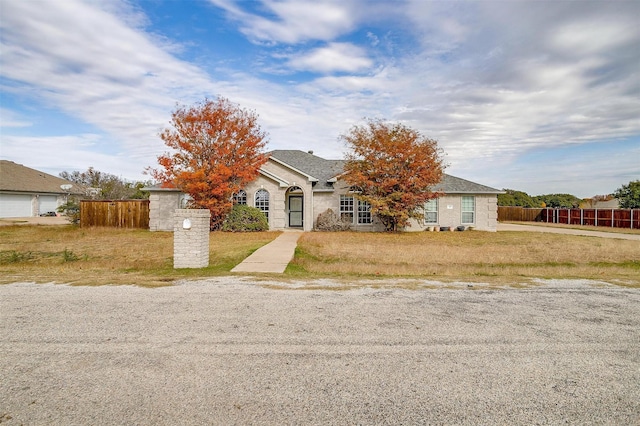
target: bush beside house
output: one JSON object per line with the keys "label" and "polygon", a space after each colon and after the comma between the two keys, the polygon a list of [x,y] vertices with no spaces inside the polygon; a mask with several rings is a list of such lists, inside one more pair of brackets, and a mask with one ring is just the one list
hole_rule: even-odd
{"label": "bush beside house", "polygon": [[265,216],[259,209],[245,205],[235,204],[231,211],[223,223],[221,230],[229,232],[250,232],[269,231],[269,225]]}

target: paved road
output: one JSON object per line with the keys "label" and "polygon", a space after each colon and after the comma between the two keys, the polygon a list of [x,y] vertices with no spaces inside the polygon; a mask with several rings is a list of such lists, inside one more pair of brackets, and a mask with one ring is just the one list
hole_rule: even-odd
{"label": "paved road", "polygon": [[203,281],[156,289],[121,286],[87,287],[24,284],[0,285],[0,423],[69,425],[130,424],[148,425],[205,424],[637,424],[640,419],[640,290],[570,281],[556,281],[525,290],[484,290],[460,285],[460,289],[404,290],[388,288],[362,288],[343,291],[330,290],[332,282],[311,283],[320,289],[300,289],[301,283],[255,282],[235,277]]}

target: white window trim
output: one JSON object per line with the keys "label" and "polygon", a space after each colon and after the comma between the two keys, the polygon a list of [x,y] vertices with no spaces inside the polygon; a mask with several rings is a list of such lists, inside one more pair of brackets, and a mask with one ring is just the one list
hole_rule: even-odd
{"label": "white window trim", "polygon": [[[255,207],[261,210],[265,215],[267,219],[268,222],[269,220],[270,202],[270,192],[264,189],[260,189],[255,193],[254,198],[254,207]],[[266,201],[266,209],[264,205],[258,205],[258,195],[262,192],[263,192],[267,194]]]}
{"label": "white window trim", "polygon": [[[476,214],[476,197],[474,196],[462,196],[461,199],[461,224],[475,224]],[[466,198],[471,198],[473,201],[473,210],[464,210],[464,199]],[[465,213],[471,213],[472,215],[472,221],[465,221],[464,219]]]}
{"label": "white window trim", "polygon": [[[352,196],[344,194],[343,193],[340,197],[340,201],[339,212],[340,218],[342,221],[342,215],[345,214],[351,214],[351,223],[352,225],[355,221],[354,206],[358,204],[356,204],[356,199]],[[350,205],[351,209],[349,210],[343,209],[343,202],[341,202],[345,199],[349,199],[351,200]]]}
{"label": "white window trim", "polygon": [[[436,198],[428,200],[425,204],[424,211],[424,218],[425,224],[431,225],[438,224],[439,222],[439,200]],[[427,216],[428,213],[435,213],[435,221],[428,221]],[[430,203],[435,203],[435,210],[427,210],[427,204],[429,204]]]}
{"label": "white window trim", "polygon": [[[373,222],[373,217],[370,210],[370,204],[364,201],[359,200],[355,197],[347,194],[342,194],[340,197],[340,207],[339,211],[341,219],[343,214],[351,214],[352,218],[351,224],[360,225],[371,225]],[[352,199],[351,210],[343,209],[343,205],[342,200],[346,198]],[[361,206],[365,206],[368,205],[369,207],[368,211],[364,209],[361,210]],[[364,221],[362,220],[368,216],[368,221]],[[361,213],[363,213],[365,217],[361,217]],[[365,213],[368,212],[368,215]]]}
{"label": "white window trim", "polygon": [[233,194],[232,198],[234,202],[234,204],[243,205],[247,205],[247,192],[244,190],[239,190],[238,193]]}
{"label": "white window trim", "polygon": [[[371,225],[373,222],[373,218],[370,210],[371,208],[370,204],[364,201],[358,200],[357,201],[357,207],[358,205],[357,212],[357,224],[360,225]],[[361,221],[361,217],[360,213],[362,212],[365,216],[363,217],[368,217],[368,221],[365,222]],[[361,210],[360,208],[361,206],[365,206],[365,209]],[[366,205],[367,207],[368,205],[368,209],[366,209]]]}

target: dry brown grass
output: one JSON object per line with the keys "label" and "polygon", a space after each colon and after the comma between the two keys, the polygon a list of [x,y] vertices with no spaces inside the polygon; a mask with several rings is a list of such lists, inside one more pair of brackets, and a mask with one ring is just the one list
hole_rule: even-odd
{"label": "dry brown grass", "polygon": [[493,233],[473,232],[438,233],[429,232],[396,234],[376,233],[305,233],[299,241],[296,257],[288,269],[289,274],[348,277],[367,276],[387,276],[432,278],[458,280],[476,280],[480,279],[505,280],[515,278],[584,278],[631,285],[640,285],[640,242],[568,235],[519,232],[505,232]]}
{"label": "dry brown grass", "polygon": [[0,283],[27,281],[98,285],[105,284],[131,284],[151,286],[165,285],[177,279],[219,275],[227,273],[254,250],[276,238],[280,234],[276,232],[252,233],[213,233],[210,239],[210,264],[208,268],[189,270],[173,270],[173,234],[169,232],[151,232],[144,230],[136,230],[105,228],[79,228],[71,226],[0,226]]}
{"label": "dry brown grass", "polygon": [[[457,280],[503,284],[528,282],[531,278],[588,278],[634,287],[640,287],[640,242],[568,235],[519,232],[472,232],[439,233],[430,232],[395,234],[373,233],[306,233],[301,237],[295,257],[283,278],[312,278],[327,277],[352,279],[384,277],[400,277],[446,281]],[[277,237],[280,233],[213,233],[210,240],[210,267],[201,269],[174,270],[172,266],[173,233],[103,228],[78,228],[70,226],[0,226],[0,283],[24,281],[51,282],[94,285],[109,284],[132,284],[150,286],[166,285],[177,279],[224,275],[253,251]]]}

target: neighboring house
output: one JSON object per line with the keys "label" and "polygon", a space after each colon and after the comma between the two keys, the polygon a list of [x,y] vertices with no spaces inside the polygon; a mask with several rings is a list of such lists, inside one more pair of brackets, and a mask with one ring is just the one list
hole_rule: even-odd
{"label": "neighboring house", "polygon": [[618,199],[614,198],[613,199],[604,201],[603,200],[597,201],[594,202],[592,206],[587,208],[598,209],[619,209],[620,207],[620,203]]}
{"label": "neighboring house", "polygon": [[77,195],[83,193],[82,188],[64,179],[35,170],[7,160],[0,160],[0,217],[32,217],[51,212],[56,212],[57,207],[65,203],[68,195]]}
{"label": "neighboring house", "polygon": [[[330,208],[343,219],[350,221],[354,230],[373,231],[384,230],[382,224],[370,213],[368,205],[357,200],[347,184],[340,179],[345,162],[341,160],[327,160],[307,152],[296,150],[276,150],[269,153],[269,160],[260,170],[259,177],[234,197],[236,202],[259,208],[267,216],[271,230],[280,230],[290,228],[308,231],[313,230],[317,216]],[[445,174],[443,179],[433,190],[446,194],[427,203],[425,207],[425,219],[422,224],[414,221],[407,231],[419,231],[432,227],[473,227],[478,230],[495,231],[497,224],[497,197],[502,191]],[[184,206],[185,196],[178,189],[144,188],[150,191],[150,230],[173,230],[173,210]]]}

